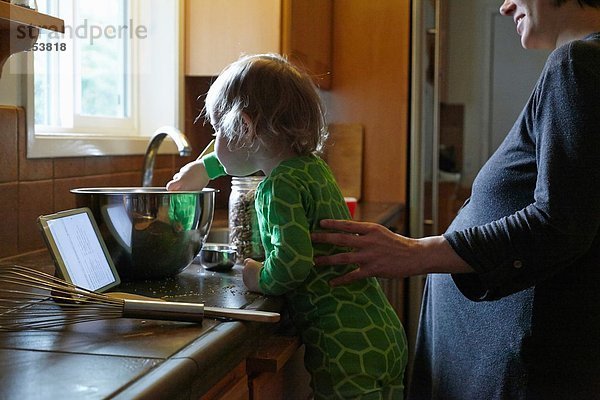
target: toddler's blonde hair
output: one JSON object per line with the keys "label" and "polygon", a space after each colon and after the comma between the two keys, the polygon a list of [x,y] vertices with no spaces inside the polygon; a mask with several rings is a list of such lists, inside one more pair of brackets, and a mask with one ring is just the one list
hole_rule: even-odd
{"label": "toddler's blonde hair", "polygon": [[[260,54],[243,57],[226,67],[211,86],[206,96],[204,113],[205,117],[228,141],[229,146],[236,148],[265,146],[269,149],[291,148],[298,156],[321,152],[328,135],[326,127],[323,106],[317,90],[310,77],[279,54]],[[244,113],[250,118],[251,126],[243,118]]]}

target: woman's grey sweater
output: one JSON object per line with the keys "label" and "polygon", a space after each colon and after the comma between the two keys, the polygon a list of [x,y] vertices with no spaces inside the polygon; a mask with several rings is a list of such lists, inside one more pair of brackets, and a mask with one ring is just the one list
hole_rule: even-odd
{"label": "woman's grey sweater", "polygon": [[431,275],[427,278],[410,390],[408,400],[433,399],[600,399],[600,32],[558,48],[551,54],[528,102],[503,143],[481,170],[473,184],[471,197],[444,235],[457,253],[473,267],[475,274]]}

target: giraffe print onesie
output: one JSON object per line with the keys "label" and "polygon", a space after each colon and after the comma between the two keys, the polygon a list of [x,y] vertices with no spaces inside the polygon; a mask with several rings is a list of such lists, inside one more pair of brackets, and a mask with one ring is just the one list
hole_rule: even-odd
{"label": "giraffe print onesie", "polygon": [[407,360],[407,341],[402,325],[375,278],[370,278],[339,287],[331,287],[327,282],[332,278],[352,270],[356,265],[324,267],[314,267],[313,256],[329,254],[345,250],[331,245],[311,243],[310,232],[319,229],[319,221],[325,218],[350,219],[349,211],[329,167],[317,156],[309,155],[283,161],[257,188],[256,205],[262,242],[266,256],[259,279],[259,285],[265,294],[285,296],[290,313],[306,347],[305,364],[311,375],[315,399],[403,399],[403,378]]}

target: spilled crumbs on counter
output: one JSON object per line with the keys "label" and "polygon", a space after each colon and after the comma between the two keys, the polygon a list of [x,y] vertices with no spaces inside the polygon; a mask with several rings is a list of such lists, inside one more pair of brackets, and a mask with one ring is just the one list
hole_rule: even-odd
{"label": "spilled crumbs on counter", "polygon": [[175,301],[185,301],[186,298],[189,298],[191,302],[196,303],[206,303],[206,299],[205,298],[194,293],[189,293],[191,294],[183,294],[168,296],[164,296],[160,298],[166,301],[168,301],[172,300]]}

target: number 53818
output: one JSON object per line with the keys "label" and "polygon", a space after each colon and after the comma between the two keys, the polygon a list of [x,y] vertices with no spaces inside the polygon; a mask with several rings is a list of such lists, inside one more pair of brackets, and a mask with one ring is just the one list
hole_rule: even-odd
{"label": "number 53818", "polygon": [[31,50],[36,51],[66,51],[67,47],[66,43],[57,43],[43,42],[41,43],[36,43],[32,46]]}

